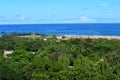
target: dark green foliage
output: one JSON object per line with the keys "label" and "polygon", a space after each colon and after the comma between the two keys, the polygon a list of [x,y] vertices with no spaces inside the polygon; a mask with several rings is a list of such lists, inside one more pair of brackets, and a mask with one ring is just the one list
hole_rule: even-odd
{"label": "dark green foliage", "polygon": [[2,58],[4,54],[4,50],[1,50],[0,48],[0,58]]}
{"label": "dark green foliage", "polygon": [[[120,80],[120,41],[118,40],[97,39],[75,39],[63,40],[59,40],[54,36],[46,40],[42,40],[46,37],[42,34],[43,38],[30,38],[20,37],[16,36],[18,35],[17,33],[13,33],[9,35],[5,34],[7,33],[2,33],[2,37],[0,37],[0,80]],[[8,59],[3,56],[4,54],[4,50],[13,50],[13,54],[8,55]]]}

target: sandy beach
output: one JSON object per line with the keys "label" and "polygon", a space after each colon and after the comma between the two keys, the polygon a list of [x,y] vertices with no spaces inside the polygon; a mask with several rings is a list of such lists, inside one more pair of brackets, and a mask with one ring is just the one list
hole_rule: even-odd
{"label": "sandy beach", "polygon": [[101,38],[106,39],[115,39],[120,40],[120,36],[108,36],[96,35],[63,35],[67,38],[64,39],[77,38],[82,38],[87,39],[88,38],[93,39],[97,39]]}
{"label": "sandy beach", "polygon": [[[120,40],[120,36],[110,36],[98,35],[56,35],[56,37],[62,39],[63,36],[65,37],[64,40],[67,40],[73,38],[73,39],[77,38],[81,38],[88,39],[86,38],[95,39],[100,39],[98,38],[106,39],[110,39],[108,40],[113,39],[115,39]],[[29,35],[25,36],[26,35],[22,36],[19,37],[21,37],[34,38],[42,38],[41,35],[37,35],[33,36]],[[47,35],[46,38],[50,38],[54,35]]]}

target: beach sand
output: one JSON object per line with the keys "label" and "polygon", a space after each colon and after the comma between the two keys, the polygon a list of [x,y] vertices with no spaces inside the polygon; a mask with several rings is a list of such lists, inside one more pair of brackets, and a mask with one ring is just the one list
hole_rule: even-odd
{"label": "beach sand", "polygon": [[[65,36],[63,37],[65,37],[64,40],[67,40],[73,38],[74,39],[79,38],[88,39],[86,38],[95,39],[100,39],[98,38],[106,39],[110,39],[108,40],[113,39],[115,39],[120,40],[120,36],[110,36],[96,35],[59,35],[59,37]],[[21,37],[34,38],[42,38],[41,35],[36,35],[34,36],[29,35],[25,36],[19,36]],[[52,37],[54,35],[47,35],[46,38]],[[58,36],[57,34],[56,36]]]}
{"label": "beach sand", "polygon": [[115,39],[120,40],[120,36],[108,36],[96,35],[63,35],[66,37],[65,40],[72,38],[81,38],[88,39],[86,38],[95,39],[100,39],[98,38],[106,39],[110,39],[108,40],[113,39]]}

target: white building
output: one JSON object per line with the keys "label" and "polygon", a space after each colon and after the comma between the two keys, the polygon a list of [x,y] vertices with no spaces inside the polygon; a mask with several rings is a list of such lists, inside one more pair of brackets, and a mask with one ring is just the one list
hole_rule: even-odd
{"label": "white building", "polygon": [[57,39],[62,39],[62,36],[56,36]]}
{"label": "white building", "polygon": [[5,51],[4,49],[4,55],[3,55],[6,59],[8,56],[8,55],[13,53],[13,51]]}

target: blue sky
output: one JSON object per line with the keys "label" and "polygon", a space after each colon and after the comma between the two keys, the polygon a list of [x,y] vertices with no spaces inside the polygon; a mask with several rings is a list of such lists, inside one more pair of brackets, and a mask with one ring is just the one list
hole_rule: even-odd
{"label": "blue sky", "polygon": [[36,24],[45,23],[120,23],[120,0],[0,0],[0,24],[31,24],[38,23]]}

